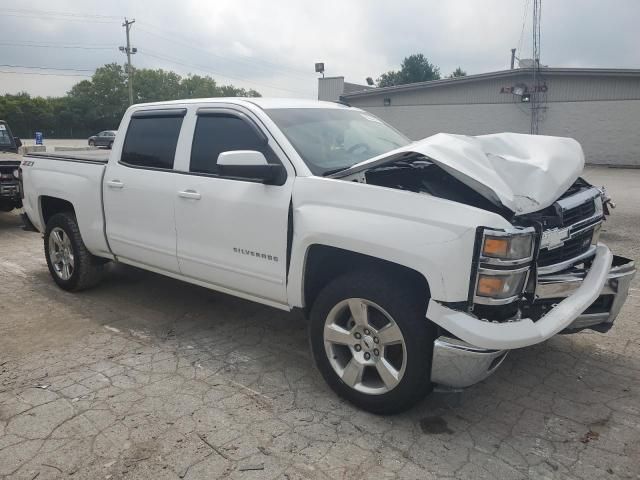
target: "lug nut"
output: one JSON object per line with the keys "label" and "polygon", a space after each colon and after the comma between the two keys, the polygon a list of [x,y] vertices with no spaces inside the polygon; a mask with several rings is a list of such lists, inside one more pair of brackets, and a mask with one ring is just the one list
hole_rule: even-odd
{"label": "lug nut", "polygon": [[364,356],[365,360],[369,360],[371,356],[369,352],[365,352]]}
{"label": "lug nut", "polygon": [[361,345],[357,344],[354,347],[354,349],[358,352],[360,352],[362,348]]}
{"label": "lug nut", "polygon": [[361,334],[358,332],[357,331],[354,335],[355,338],[357,339],[361,339]]}
{"label": "lug nut", "polygon": [[379,356],[379,351],[378,349],[374,349],[374,354],[375,356]]}
{"label": "lug nut", "polygon": [[367,329],[365,329],[364,332],[365,335],[369,335],[370,333],[371,332]]}
{"label": "lug nut", "polygon": [[374,343],[378,344],[379,343],[379,339],[378,337],[374,337]]}

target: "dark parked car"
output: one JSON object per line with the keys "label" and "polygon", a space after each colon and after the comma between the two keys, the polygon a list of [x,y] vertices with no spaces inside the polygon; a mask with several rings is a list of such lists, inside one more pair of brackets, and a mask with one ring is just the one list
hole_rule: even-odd
{"label": "dark parked car", "polygon": [[89,146],[105,146],[111,148],[113,144],[116,134],[116,130],[109,130],[100,132],[96,135],[89,137],[88,142]]}
{"label": "dark parked car", "polygon": [[16,208],[22,208],[22,202],[19,184],[19,169],[21,161],[21,157],[18,153],[18,149],[22,144],[19,138],[13,136],[8,124],[4,121],[0,120],[0,211],[10,211]]}

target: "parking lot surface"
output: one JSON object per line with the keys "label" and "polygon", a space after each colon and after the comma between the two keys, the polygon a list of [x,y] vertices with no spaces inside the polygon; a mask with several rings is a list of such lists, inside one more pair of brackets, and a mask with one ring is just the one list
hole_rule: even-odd
{"label": "parking lot surface", "polygon": [[[517,479],[521,478],[640,479],[640,281],[635,278],[630,296],[614,328],[606,334],[591,332],[555,337],[541,345],[512,352],[494,377],[461,393],[436,393],[407,413],[389,417],[369,415],[343,402],[328,389],[313,366],[306,336],[306,324],[299,314],[282,312],[128,267],[114,265],[99,288],[73,295],[58,289],[50,278],[43,255],[41,235],[23,230],[18,215],[0,213],[0,478],[39,480],[54,478],[87,479],[201,479],[406,478],[410,479],[453,478]],[[640,260],[640,170],[589,169],[585,176],[596,185],[605,184],[618,205],[601,238],[618,254]]]}

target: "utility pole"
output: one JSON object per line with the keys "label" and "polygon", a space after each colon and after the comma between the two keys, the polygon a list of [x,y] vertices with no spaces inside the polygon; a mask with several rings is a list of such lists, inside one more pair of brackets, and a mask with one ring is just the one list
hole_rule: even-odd
{"label": "utility pole", "polygon": [[126,47],[120,46],[119,50],[127,55],[127,75],[128,83],[129,105],[133,105],[133,68],[131,62],[131,56],[137,52],[137,48],[132,48],[130,44],[130,30],[133,23],[135,23],[135,19],[128,21],[125,16],[125,20],[122,25],[126,30]]}
{"label": "utility pole", "polygon": [[515,65],[515,61],[516,49],[514,48],[511,49],[511,54],[510,69],[513,70]]}
{"label": "utility pole", "polygon": [[540,53],[541,31],[540,27],[541,19],[541,4],[542,0],[533,0],[532,36],[532,53],[534,65],[532,71],[532,88],[530,105],[531,111],[531,115],[530,134],[537,135],[539,131],[541,101],[541,94],[539,90],[540,72]]}

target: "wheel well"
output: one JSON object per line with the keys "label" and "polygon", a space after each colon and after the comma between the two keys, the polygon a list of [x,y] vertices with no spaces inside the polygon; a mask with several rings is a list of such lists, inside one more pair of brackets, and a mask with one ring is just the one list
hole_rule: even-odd
{"label": "wheel well", "polygon": [[59,198],[46,196],[42,196],[40,200],[42,216],[45,226],[53,215],[63,212],[70,212],[75,213],[73,205],[69,202],[65,200]]}
{"label": "wheel well", "polygon": [[416,293],[423,295],[426,300],[429,295],[429,287],[426,278],[420,273],[408,267],[374,257],[343,249],[322,245],[312,245],[307,252],[304,279],[304,301],[305,309],[309,309],[320,291],[333,279],[345,273],[355,270],[375,270],[396,278],[404,279],[416,289]]}

